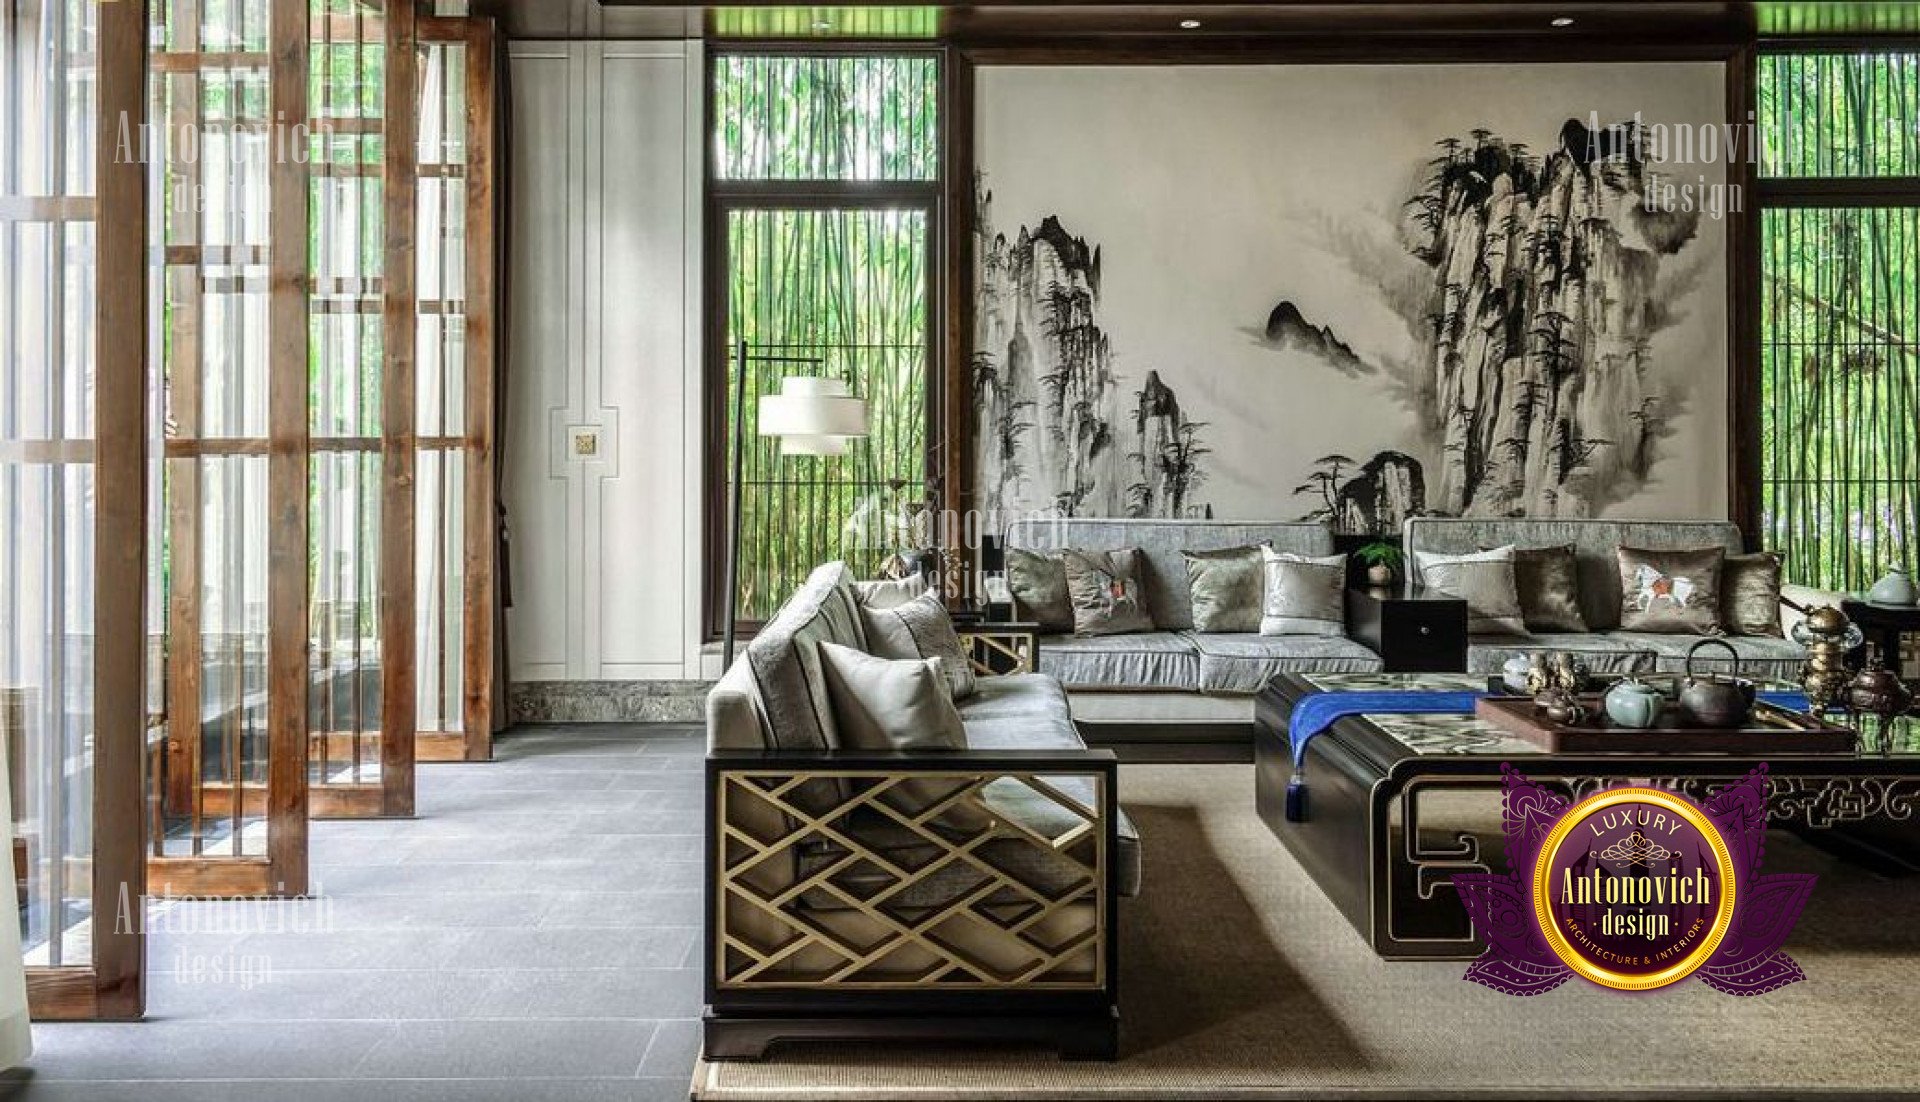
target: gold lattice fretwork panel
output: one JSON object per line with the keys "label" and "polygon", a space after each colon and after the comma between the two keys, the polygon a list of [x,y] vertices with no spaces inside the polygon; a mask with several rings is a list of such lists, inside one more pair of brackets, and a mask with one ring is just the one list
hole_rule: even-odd
{"label": "gold lattice fretwork panel", "polygon": [[1036,636],[1034,631],[1027,629],[1006,630],[989,628],[970,629],[962,627],[958,633],[975,673],[984,676],[1031,673],[1037,672]]}
{"label": "gold lattice fretwork panel", "polygon": [[721,989],[1003,989],[1098,990],[1105,985],[1112,799],[1109,774],[743,770],[717,772],[715,977]]}

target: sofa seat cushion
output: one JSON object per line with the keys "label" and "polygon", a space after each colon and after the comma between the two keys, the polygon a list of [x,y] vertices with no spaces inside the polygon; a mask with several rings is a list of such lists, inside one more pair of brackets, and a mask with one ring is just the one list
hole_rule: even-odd
{"label": "sofa seat cushion", "polygon": [[[1711,636],[1732,646],[1738,655],[1739,674],[1751,678],[1798,681],[1806,656],[1804,648],[1793,641],[1781,638],[1756,636]],[[1708,636],[1625,632],[1612,632],[1608,637],[1625,645],[1638,647],[1653,654],[1651,669],[1661,673],[1682,673],[1685,669],[1687,650]],[[1735,663],[1720,646],[1703,649],[1695,665],[1696,672],[1731,673]]]}
{"label": "sofa seat cushion", "polygon": [[1479,635],[1470,637],[1468,651],[1468,672],[1487,675],[1499,674],[1506,660],[1515,656],[1529,656],[1545,652],[1563,651],[1577,654],[1595,674],[1620,674],[1653,672],[1653,650],[1634,641],[1610,635],[1579,633],[1547,633],[1528,636]]}
{"label": "sofa seat cushion", "polygon": [[1275,675],[1282,672],[1321,673],[1377,672],[1383,666],[1379,656],[1363,645],[1343,636],[1288,635],[1276,636],[1242,633],[1188,633],[1188,638],[1199,653],[1199,686],[1207,693],[1256,694]]}
{"label": "sofa seat cushion", "polygon": [[1071,717],[1067,696],[1057,680],[1043,674],[979,677],[975,694],[958,704],[969,750],[1075,750],[1085,748]]}
{"label": "sofa seat cushion", "polygon": [[1147,689],[1196,691],[1199,687],[1199,653],[1188,639],[1177,633],[1164,631],[1107,636],[1042,636],[1039,643],[1039,672],[1058,678],[1067,689]]}

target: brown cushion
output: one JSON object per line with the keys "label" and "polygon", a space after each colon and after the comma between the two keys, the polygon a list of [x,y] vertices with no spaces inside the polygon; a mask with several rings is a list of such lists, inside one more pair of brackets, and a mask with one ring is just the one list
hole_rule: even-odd
{"label": "brown cushion", "polygon": [[1783,575],[1783,557],[1775,552],[1764,552],[1756,554],[1731,556],[1723,560],[1720,609],[1722,628],[1731,635],[1781,637],[1780,610]]}
{"label": "brown cushion", "polygon": [[1014,547],[1006,552],[1005,575],[1014,603],[1017,615],[1037,623],[1043,632],[1052,633],[1070,632],[1074,630],[1073,608],[1068,596],[1064,561],[1059,554],[1047,555]]}
{"label": "brown cushion", "polygon": [[1580,609],[1577,563],[1574,546],[1568,543],[1560,546],[1515,549],[1514,562],[1516,591],[1525,625],[1533,633],[1585,633],[1589,628]]}
{"label": "brown cushion", "polygon": [[1620,630],[1671,634],[1714,635],[1721,630],[1719,604],[1725,549],[1720,547],[1682,550],[1620,547],[1616,553],[1623,594]]}
{"label": "brown cushion", "polygon": [[1075,633],[1085,635],[1108,635],[1153,631],[1153,623],[1145,610],[1141,555],[1137,549],[1125,548],[1111,551],[1086,551],[1068,550],[1063,552],[1068,592],[1072,605]]}

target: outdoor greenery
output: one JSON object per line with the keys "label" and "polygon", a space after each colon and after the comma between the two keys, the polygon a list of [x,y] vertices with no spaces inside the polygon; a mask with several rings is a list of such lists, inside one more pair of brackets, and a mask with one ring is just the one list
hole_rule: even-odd
{"label": "outdoor greenery", "polygon": [[[842,557],[869,575],[893,552],[918,543],[904,519],[926,500],[931,201],[880,205],[858,203],[848,188],[848,205],[804,208],[741,204],[725,212],[727,327],[728,412],[733,409],[740,347],[748,352],[739,608],[742,620],[763,620],[819,562]],[[728,180],[934,180],[937,158],[934,99],[938,67],[930,57],[807,58],[721,55],[714,62],[716,155]],[[840,458],[781,457],[778,441],[757,433],[757,397],[779,392],[783,376],[841,377],[869,404],[869,433]]]}
{"label": "outdoor greenery", "polygon": [[[1795,206],[1766,209],[1762,216],[1762,503],[1765,543],[1787,554],[1789,578],[1798,583],[1845,590],[1861,590],[1890,565],[1920,566],[1920,439],[1920,367],[1914,342],[1920,335],[1920,208]],[[1759,92],[1762,173],[1784,177],[1917,175],[1920,167],[1920,54],[1779,54],[1761,58]]]}

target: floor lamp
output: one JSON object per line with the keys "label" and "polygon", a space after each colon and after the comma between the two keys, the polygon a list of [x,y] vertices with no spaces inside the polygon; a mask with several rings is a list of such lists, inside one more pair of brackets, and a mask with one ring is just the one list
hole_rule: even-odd
{"label": "floor lamp", "polygon": [[[785,376],[779,393],[758,397],[758,436],[779,438],[781,456],[800,455],[821,457],[846,455],[851,440],[868,436],[867,402],[853,395],[845,380],[814,376]],[[732,427],[730,524],[726,569],[726,617],[724,626],[723,671],[732,665],[736,646],[737,593],[742,517],[744,452],[744,413],[750,363],[824,365],[822,358],[753,353],[744,341],[736,346]]]}

